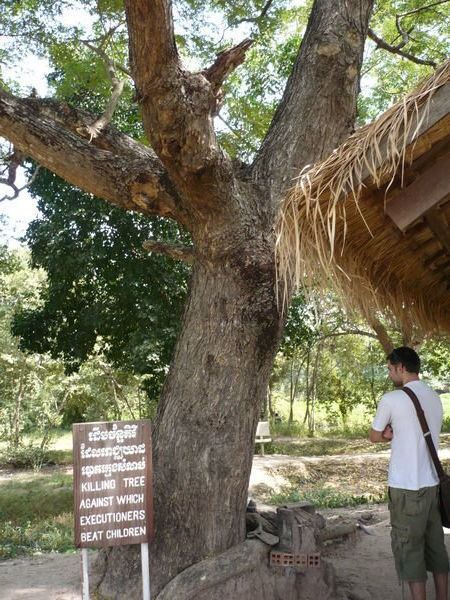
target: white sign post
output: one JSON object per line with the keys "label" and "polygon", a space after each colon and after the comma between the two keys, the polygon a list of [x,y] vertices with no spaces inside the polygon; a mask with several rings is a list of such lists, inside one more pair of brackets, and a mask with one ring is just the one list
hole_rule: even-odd
{"label": "white sign post", "polygon": [[141,543],[141,561],[142,573],[143,595],[143,600],[151,600],[150,587],[150,581],[149,558],[149,545],[146,543]]}
{"label": "white sign post", "polygon": [[81,552],[82,554],[82,596],[83,600],[89,600],[89,571],[88,552],[87,548],[83,548]]}
{"label": "white sign post", "polygon": [[82,550],[83,600],[89,600],[88,563],[87,548],[121,545],[141,544],[143,595],[144,600],[150,600],[149,548],[148,543],[153,534],[152,458],[151,453],[151,423],[147,420],[132,421],[73,424],[74,471],[74,491],[75,545]]}

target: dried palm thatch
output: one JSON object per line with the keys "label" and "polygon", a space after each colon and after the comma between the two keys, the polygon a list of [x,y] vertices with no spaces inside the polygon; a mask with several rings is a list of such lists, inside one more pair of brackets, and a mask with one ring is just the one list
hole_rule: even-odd
{"label": "dried palm thatch", "polygon": [[[284,291],[280,300],[285,306],[292,286],[311,285],[335,289],[349,308],[356,309],[367,317],[378,311],[391,311],[401,323],[414,323],[426,331],[443,330],[450,332],[450,298],[448,277],[423,268],[423,258],[416,250],[418,243],[411,245],[408,234],[399,231],[384,213],[386,199],[393,189],[402,187],[405,168],[426,151],[426,146],[417,142],[426,126],[434,94],[450,81],[450,60],[419,87],[387,111],[375,122],[359,129],[324,161],[301,173],[282,205],[277,228],[277,261],[279,289]],[[440,122],[446,131],[439,133],[440,142],[449,134],[449,115]]]}

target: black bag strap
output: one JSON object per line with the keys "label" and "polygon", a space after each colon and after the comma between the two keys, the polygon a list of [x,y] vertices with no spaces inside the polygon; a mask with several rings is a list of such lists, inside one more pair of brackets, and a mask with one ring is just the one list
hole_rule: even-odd
{"label": "black bag strap", "polygon": [[438,476],[440,480],[446,475],[440,461],[435,447],[432,438],[424,413],[416,394],[409,388],[405,386],[402,389],[411,399],[415,407],[417,414],[424,436],[426,442]]}

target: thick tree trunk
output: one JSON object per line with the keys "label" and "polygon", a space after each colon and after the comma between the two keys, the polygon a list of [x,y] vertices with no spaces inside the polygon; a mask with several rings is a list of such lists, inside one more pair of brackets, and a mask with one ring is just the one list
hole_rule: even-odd
{"label": "thick tree trunk", "polygon": [[[180,571],[196,562],[220,553],[245,539],[245,512],[249,479],[253,455],[253,440],[261,407],[264,400],[281,327],[281,317],[278,311],[274,285],[273,240],[255,225],[247,229],[248,239],[241,240],[233,235],[233,230],[242,233],[245,228],[227,224],[214,234],[216,242],[211,253],[210,239],[205,247],[210,255],[202,257],[202,240],[198,240],[196,253],[200,258],[193,267],[189,296],[173,361],[160,401],[155,426],[154,451],[156,538],[152,546],[153,563],[152,580],[155,594]],[[103,592],[120,598],[123,572],[116,557],[103,583]]]}

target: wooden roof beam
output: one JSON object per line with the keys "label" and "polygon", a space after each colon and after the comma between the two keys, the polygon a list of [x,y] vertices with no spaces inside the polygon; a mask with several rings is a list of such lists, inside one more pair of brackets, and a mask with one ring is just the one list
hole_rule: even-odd
{"label": "wooden roof beam", "polygon": [[399,194],[392,198],[387,200],[386,205],[385,212],[394,222],[401,231],[404,231],[416,221],[443,202],[450,194],[450,152],[448,152],[420,175],[408,186],[402,190]]}
{"label": "wooden roof beam", "polygon": [[425,214],[425,219],[429,227],[438,240],[440,241],[446,250],[450,253],[450,228],[446,222],[445,215],[436,209],[432,209]]}

